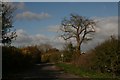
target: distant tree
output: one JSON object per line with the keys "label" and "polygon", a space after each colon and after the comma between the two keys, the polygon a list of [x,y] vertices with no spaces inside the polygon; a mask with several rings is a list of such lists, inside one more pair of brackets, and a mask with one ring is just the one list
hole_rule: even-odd
{"label": "distant tree", "polygon": [[72,39],[70,38],[75,38],[77,43],[76,49],[77,47],[76,51],[77,49],[77,53],[81,54],[81,44],[85,41],[91,40],[92,38],[91,39],[90,35],[95,32],[95,27],[94,29],[95,23],[92,19],[88,19],[82,16],[80,16],[76,14],[71,14],[69,19],[64,18],[61,23],[60,29],[62,32],[62,34],[60,36],[65,40]]}
{"label": "distant tree", "polygon": [[52,45],[51,45],[47,43],[43,44],[41,44],[37,46],[42,53],[46,53],[47,52],[51,49],[52,49]]}
{"label": "distant tree", "polygon": [[41,61],[41,51],[36,47],[38,46],[26,46],[28,47],[24,47],[22,50],[24,53],[25,55],[26,53],[32,56],[32,59],[34,63],[40,63]]}
{"label": "distant tree", "polygon": [[75,48],[71,42],[67,43],[66,43],[64,48],[65,50],[71,52],[69,53],[73,53],[75,49]]}
{"label": "distant tree", "polygon": [[52,48],[48,50],[49,53],[53,53],[58,52],[60,51],[56,48]]}
{"label": "distant tree", "polygon": [[13,12],[14,12],[16,8],[8,3],[4,2],[0,4],[1,6],[0,10],[1,8],[0,12],[0,16],[2,16],[2,43],[5,45],[10,45],[12,41],[12,38],[13,40],[16,36],[17,38],[16,32],[15,31],[11,31],[11,29],[13,26]]}
{"label": "distant tree", "polygon": [[69,62],[73,59],[73,53],[75,52],[75,48],[71,42],[67,43],[66,43],[64,47],[63,53],[64,55],[64,61]]}

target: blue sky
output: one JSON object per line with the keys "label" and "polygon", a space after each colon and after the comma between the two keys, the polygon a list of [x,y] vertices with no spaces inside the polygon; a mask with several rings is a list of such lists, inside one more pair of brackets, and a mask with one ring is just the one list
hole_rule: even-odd
{"label": "blue sky", "polygon": [[[44,33],[44,32],[40,31],[47,28],[46,27],[60,24],[62,19],[65,17],[69,17],[70,12],[71,13],[75,13],[78,14],[82,16],[91,17],[104,17],[115,16],[119,15],[117,13],[118,9],[117,7],[117,3],[109,3],[111,2],[105,3],[106,2],[100,3],[91,3],[93,2],[89,3],[90,2],[86,3],[81,3],[83,2],[75,3],[77,2],[72,3],[68,2],[64,3],[53,2],[49,3],[48,1],[48,3],[36,2],[26,2],[28,3],[24,3],[24,5],[26,9],[26,11],[28,11],[39,14],[43,12],[46,13],[48,13],[51,17],[49,19],[43,20],[39,21],[41,20],[30,20],[32,21],[26,20],[16,20],[15,25],[15,27],[19,29],[19,28],[23,28],[24,29],[30,34]],[[50,34],[46,32],[45,33],[46,34]],[[21,12],[22,14],[22,11],[18,11]],[[24,10],[23,11],[24,13]]]}
{"label": "blue sky", "polygon": [[70,14],[73,13],[90,18],[97,19],[101,19],[105,18],[106,19],[112,17],[116,17],[118,14],[118,7],[117,2],[29,2],[19,3],[20,2],[16,3],[18,8],[16,11],[16,18],[14,24],[14,28],[18,30],[23,30],[24,33],[28,35],[34,36],[38,34],[43,35],[50,39],[57,35],[58,34],[54,31],[50,30],[51,29],[57,29],[61,22],[64,17],[69,17]]}
{"label": "blue sky", "polygon": [[119,0],[96,0],[98,1],[94,0],[4,0],[6,3],[6,1],[13,2],[119,2]]}

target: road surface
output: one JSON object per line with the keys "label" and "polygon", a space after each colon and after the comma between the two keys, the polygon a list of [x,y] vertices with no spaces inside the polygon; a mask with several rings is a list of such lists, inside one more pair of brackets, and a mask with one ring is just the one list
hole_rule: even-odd
{"label": "road surface", "polygon": [[58,79],[63,80],[68,80],[65,78],[70,78],[68,79],[75,78],[80,78],[78,76],[67,73],[66,73],[62,70],[54,65],[55,64],[47,63],[45,64],[37,64],[31,69],[27,71],[22,72],[14,74],[9,74],[6,78],[5,80],[9,79],[10,80],[60,80]]}

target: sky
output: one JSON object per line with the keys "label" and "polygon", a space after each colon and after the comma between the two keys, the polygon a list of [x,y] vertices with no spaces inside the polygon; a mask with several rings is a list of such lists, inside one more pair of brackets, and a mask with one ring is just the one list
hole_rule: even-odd
{"label": "sky", "polygon": [[119,0],[96,0],[98,1],[94,0],[3,0],[5,1],[1,0],[0,1],[7,2],[119,2]]}
{"label": "sky", "polygon": [[96,27],[96,32],[92,41],[90,41],[86,44],[83,43],[82,47],[82,51],[85,51],[93,48],[99,43],[105,40],[111,36],[112,35],[118,35],[118,7],[117,2],[15,2],[11,4],[17,7],[17,8],[14,15],[14,24],[13,22],[14,28],[16,30],[18,37],[13,41],[13,45],[17,46],[32,45],[38,45],[44,43],[48,43],[55,47],[59,49],[62,49],[65,41],[57,36],[59,36],[59,27],[63,18],[67,17],[69,18],[71,13],[77,14],[81,16],[84,16],[88,18],[93,19],[96,21],[98,21]]}

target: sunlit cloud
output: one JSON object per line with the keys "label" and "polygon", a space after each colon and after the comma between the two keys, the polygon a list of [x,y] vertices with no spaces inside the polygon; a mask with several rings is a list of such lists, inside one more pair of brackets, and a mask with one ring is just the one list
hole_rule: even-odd
{"label": "sunlit cloud", "polygon": [[92,36],[94,37],[93,40],[90,41],[86,44],[83,43],[82,48],[82,50],[85,50],[83,51],[88,50],[94,48],[95,46],[104,41],[107,39],[110,39],[110,36],[114,36],[112,35],[116,36],[117,39],[118,35],[118,17],[116,16],[112,16],[114,17],[110,17],[100,18],[101,17],[94,19],[97,21],[96,26],[96,31],[95,35]]}
{"label": "sunlit cloud", "polygon": [[[52,36],[48,36],[43,34],[29,35],[28,36],[27,32],[21,29],[19,30],[17,30],[17,34],[18,36],[16,41],[15,42],[16,45],[37,45],[43,43],[48,43],[52,45],[52,46],[57,48],[59,49],[63,49],[63,47],[66,41],[60,37],[59,37],[57,32],[59,29],[59,25],[55,25],[51,26],[48,26],[48,29],[46,29],[46,32],[50,32],[49,33],[53,32],[56,33]],[[96,23],[96,31],[94,35],[93,34],[93,38],[92,40],[82,44],[82,51],[85,51],[93,48],[97,45],[105,40],[110,38],[111,34],[112,35],[118,36],[118,17],[106,17],[108,18],[104,17],[106,18],[97,18],[95,19],[99,22]],[[75,46],[76,43],[75,39],[72,38],[72,39],[67,42],[71,41]]]}
{"label": "sunlit cloud", "polygon": [[48,26],[48,31],[51,32],[58,32],[59,30],[60,25],[54,25],[52,26]]}
{"label": "sunlit cloud", "polygon": [[43,13],[34,13],[29,11],[25,11],[25,12],[17,14],[16,17],[16,19],[23,20],[23,19],[26,20],[41,20],[50,18],[51,16],[47,13],[41,12]]}
{"label": "sunlit cloud", "polygon": [[31,45],[36,45],[42,43],[44,43],[48,41],[47,37],[41,34],[32,35],[28,35],[27,32],[22,29],[20,29],[16,31],[17,36],[16,40],[14,40],[13,44],[17,46]]}

